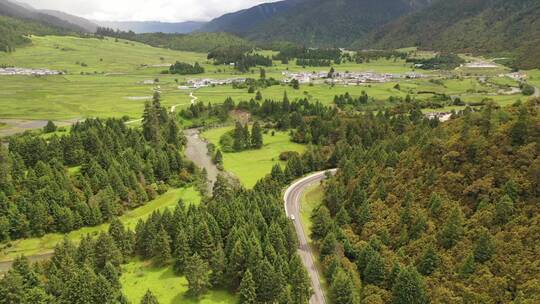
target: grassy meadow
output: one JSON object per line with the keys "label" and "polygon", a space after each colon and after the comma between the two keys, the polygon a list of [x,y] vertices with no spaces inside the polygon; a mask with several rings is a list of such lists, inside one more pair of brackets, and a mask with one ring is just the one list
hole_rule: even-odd
{"label": "grassy meadow", "polygon": [[[95,227],[85,227],[71,232],[67,234],[55,233],[47,234],[41,237],[16,240],[11,242],[0,249],[0,261],[11,260],[20,255],[35,255],[44,254],[52,252],[56,244],[66,237],[77,243],[82,237],[89,234],[94,235],[107,230],[110,224],[103,224]],[[192,187],[186,188],[172,189],[162,195],[140,207],[126,212],[119,218],[127,228],[134,229],[138,221],[146,219],[153,211],[162,210],[166,208],[174,208],[180,199],[187,204],[199,204],[201,199],[200,194]]]}
{"label": "grassy meadow", "polygon": [[161,304],[230,304],[237,303],[237,297],[225,291],[220,291],[212,290],[207,294],[198,299],[192,298],[186,295],[188,288],[187,280],[183,277],[176,276],[173,272],[171,267],[155,267],[148,261],[133,260],[129,263],[122,266],[122,275],[120,279],[123,289],[124,294],[131,303],[139,303],[142,298],[149,288]]}
{"label": "grassy meadow", "polygon": [[[220,78],[243,77],[258,78],[258,69],[253,69],[251,73],[241,74],[226,65],[216,66],[206,59],[206,54],[157,48],[140,43],[109,38],[100,39],[63,36],[31,36],[32,43],[12,53],[0,53],[0,66],[11,66],[31,68],[46,68],[68,72],[64,75],[38,77],[34,76],[2,76],[0,94],[1,118],[56,120],[80,119],[91,117],[121,117],[126,115],[133,119],[141,117],[145,101],[150,99],[155,89],[161,91],[162,104],[166,106],[180,105],[178,109],[189,106],[191,99],[189,95],[192,90],[182,90],[177,87],[189,79],[198,78]],[[334,96],[348,92],[355,97],[363,91],[377,100],[386,100],[391,96],[404,97],[409,94],[418,100],[429,100],[433,94],[418,94],[427,91],[462,97],[466,101],[478,101],[487,96],[502,104],[507,104],[523,97],[519,94],[513,95],[498,94],[499,89],[506,86],[517,86],[516,82],[498,74],[508,72],[506,68],[481,69],[461,68],[448,72],[416,70],[403,60],[381,59],[360,64],[345,62],[334,67],[337,72],[356,71],[366,71],[401,74],[414,71],[441,80],[442,85],[433,83],[426,79],[401,79],[386,83],[355,86],[316,84],[311,86],[306,84],[296,90],[284,85],[270,87],[260,90],[265,98],[281,99],[285,90],[291,99],[303,98],[328,104],[332,103]],[[230,86],[200,88],[193,93],[203,102],[221,103],[229,96],[238,101],[251,99],[255,95],[247,93],[247,89],[234,89]],[[162,71],[177,60],[190,63],[199,62],[205,69],[205,73],[197,75],[162,75]],[[298,67],[293,59],[289,64],[285,65],[278,61],[274,61],[274,66],[266,68],[267,76],[282,80],[284,71],[328,71],[330,67]],[[490,79],[485,83],[480,83],[476,75],[486,75]],[[276,53],[271,51],[258,51],[268,57]],[[540,78],[531,72],[533,82]],[[393,87],[398,83],[402,86],[399,90]],[[433,56],[420,52],[418,56]],[[461,79],[453,79],[457,75]],[[160,82],[153,83],[156,78]]]}
{"label": "grassy meadow", "polygon": [[[272,167],[277,163],[284,163],[279,160],[280,153],[286,151],[304,152],[305,146],[291,142],[288,133],[284,132],[276,132],[272,137],[270,133],[262,135],[264,144],[262,148],[257,150],[250,150],[239,152],[223,153],[224,169],[237,177],[244,186],[248,188],[252,188],[258,180],[270,173]],[[208,130],[201,135],[219,148],[220,137],[234,127],[223,127]]]}

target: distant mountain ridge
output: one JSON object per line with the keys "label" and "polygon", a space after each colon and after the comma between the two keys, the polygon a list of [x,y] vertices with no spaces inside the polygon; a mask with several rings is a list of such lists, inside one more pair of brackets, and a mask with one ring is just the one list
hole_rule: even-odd
{"label": "distant mountain ridge", "polygon": [[93,21],[100,26],[127,31],[131,30],[136,33],[155,33],[159,32],[164,33],[175,33],[184,34],[191,33],[198,30],[207,23],[205,22],[197,21],[175,22],[146,21],[145,21]]}
{"label": "distant mountain ridge", "polygon": [[276,16],[287,12],[299,4],[309,0],[286,0],[282,1],[262,4],[246,9],[231,13],[226,14],[212,20],[205,24],[200,30],[204,32],[228,32],[238,34],[250,33],[251,29],[259,24]]}
{"label": "distant mountain ridge", "polygon": [[43,23],[47,25],[65,29],[77,32],[93,32],[93,27],[98,28],[86,19],[57,11],[45,10],[37,10],[26,4],[22,4],[5,0],[0,0],[0,15],[16,18],[25,19]]}
{"label": "distant mountain ridge", "polygon": [[355,45],[359,47],[392,48],[411,46],[436,50],[496,55],[510,53],[516,56],[516,66],[523,68],[540,67],[540,11],[540,0],[439,0],[432,5],[380,28],[371,33],[368,38],[357,41]]}
{"label": "distant mountain ridge", "polygon": [[280,40],[293,42],[310,46],[346,46],[378,27],[412,12],[431,4],[431,0],[302,0],[286,0],[284,1],[264,4],[234,13],[224,15],[211,21],[200,30],[205,31],[222,31],[237,34],[255,41],[264,42]]}

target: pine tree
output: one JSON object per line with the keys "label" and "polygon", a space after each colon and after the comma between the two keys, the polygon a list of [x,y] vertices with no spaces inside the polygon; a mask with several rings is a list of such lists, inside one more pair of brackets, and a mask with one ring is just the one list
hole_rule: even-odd
{"label": "pine tree", "polygon": [[496,202],[495,207],[495,217],[496,221],[500,224],[506,224],[510,219],[513,214],[514,210],[514,203],[512,199],[509,195],[505,195],[502,197]]}
{"label": "pine tree", "polygon": [[439,235],[439,240],[441,244],[444,248],[449,249],[453,247],[462,236],[464,231],[463,230],[463,217],[461,211],[459,207],[455,207],[451,212],[449,216],[443,226],[441,231]]}
{"label": "pine tree", "polygon": [[329,210],[326,206],[319,206],[312,215],[311,218],[313,224],[312,227],[311,237],[315,240],[320,240],[326,237],[333,225]]}
{"label": "pine tree", "polygon": [[278,164],[276,164],[272,167],[271,174],[272,179],[280,183],[284,182],[284,174],[282,169],[280,165]]}
{"label": "pine tree", "polygon": [[215,152],[214,160],[213,160],[215,164],[219,166],[223,166],[223,157],[222,153],[220,149],[217,149],[216,154]]}
{"label": "pine tree", "polygon": [[209,268],[208,264],[202,260],[200,256],[196,252],[188,261],[186,267],[185,273],[189,288],[188,292],[193,296],[198,297],[204,294],[211,285],[210,283]]}
{"label": "pine tree", "polygon": [[510,130],[510,135],[513,145],[522,145],[526,142],[528,135],[529,122],[528,121],[528,111],[526,107],[522,106],[519,110],[519,115],[517,121],[513,125]]}
{"label": "pine tree", "polygon": [[236,122],[233,139],[233,147],[234,151],[240,151],[244,150],[246,141],[247,140],[245,137],[244,129],[240,123],[241,122]]}
{"label": "pine tree", "polygon": [[181,144],[181,142],[180,137],[181,139],[180,130],[178,126],[178,125],[174,119],[170,119],[168,123],[167,137],[166,138],[168,143],[174,146],[174,147],[179,148]]}
{"label": "pine tree", "polygon": [[491,258],[495,252],[495,245],[493,240],[491,236],[487,230],[483,230],[480,234],[477,240],[474,245],[474,258],[476,262],[482,263],[486,262],[491,259]]}
{"label": "pine tree", "polygon": [[332,282],[330,290],[333,301],[334,304],[351,304],[355,303],[354,285],[350,276],[341,268],[337,270]]}
{"label": "pine tree", "polygon": [[433,245],[429,245],[425,251],[424,252],[417,266],[418,271],[422,274],[427,276],[432,274],[434,271],[438,266],[440,262],[440,259]]}
{"label": "pine tree", "polygon": [[396,280],[392,289],[392,294],[393,298],[392,303],[395,304],[425,304],[429,303],[427,296],[426,297],[425,285],[421,276],[414,267],[406,267],[401,270]]}
{"label": "pine tree", "polygon": [[224,283],[224,275],[226,259],[224,251],[220,245],[218,245],[215,250],[210,261],[210,267],[212,271],[210,278],[210,282],[212,286],[222,286]]}
{"label": "pine tree", "polygon": [[242,304],[253,304],[257,303],[257,297],[255,283],[253,280],[252,275],[249,269],[247,270],[246,270],[241,281],[239,289],[239,303]]}
{"label": "pine tree", "polygon": [[248,124],[245,124],[243,128],[243,141],[244,139],[243,146],[243,150],[251,148],[251,137]]}
{"label": "pine tree", "polygon": [[171,257],[170,238],[169,236],[163,227],[160,227],[157,235],[153,243],[153,252],[154,258],[156,265],[161,266],[166,264],[170,261]]}
{"label": "pine tree", "polygon": [[46,125],[43,129],[44,133],[52,133],[56,131],[57,130],[57,126],[55,125],[53,121],[49,120]]}
{"label": "pine tree", "polygon": [[193,251],[198,253],[203,260],[209,261],[213,255],[214,249],[214,240],[207,223],[205,221],[201,221],[195,228],[193,242]]}
{"label": "pine tree", "polygon": [[259,122],[255,122],[252,128],[251,139],[251,146],[256,149],[258,149],[262,148],[263,144],[263,137],[261,128]]}
{"label": "pine tree", "polygon": [[107,263],[110,263],[116,267],[120,265],[123,259],[121,251],[118,248],[111,237],[106,233],[101,233],[96,241],[95,246],[95,265],[98,270],[104,269]]}
{"label": "pine tree", "polygon": [[179,275],[184,273],[188,260],[191,255],[191,252],[186,234],[182,229],[178,234],[176,238],[174,253],[174,264],[173,268],[175,273]]}
{"label": "pine tree", "polygon": [[261,261],[259,261],[254,279],[256,283],[256,288],[257,292],[258,302],[265,303],[274,303],[277,299],[282,291],[283,287],[280,281],[277,273],[275,269],[266,258]]}
{"label": "pine tree", "polygon": [[324,239],[321,245],[320,251],[321,259],[325,260],[323,258],[334,253],[336,249],[337,243],[336,237],[334,233],[330,232]]}
{"label": "pine tree", "polygon": [[311,283],[308,274],[301,261],[298,255],[294,254],[289,264],[290,272],[291,298],[293,299],[293,303],[300,304],[308,303],[310,298],[312,294]]}
{"label": "pine tree", "polygon": [[371,284],[381,286],[385,279],[385,273],[386,273],[384,260],[378,252],[375,253],[369,260],[365,268],[363,277],[365,282]]}
{"label": "pine tree", "polygon": [[147,291],[141,300],[140,304],[159,304],[158,300],[157,299],[149,289]]}
{"label": "pine tree", "polygon": [[475,261],[474,254],[470,253],[467,257],[461,266],[460,265],[459,274],[460,278],[467,278],[472,274],[474,273],[475,269]]}

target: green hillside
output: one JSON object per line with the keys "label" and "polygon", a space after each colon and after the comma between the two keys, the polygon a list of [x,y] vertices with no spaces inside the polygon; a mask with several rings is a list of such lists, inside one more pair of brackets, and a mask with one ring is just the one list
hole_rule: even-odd
{"label": "green hillside", "polygon": [[8,52],[13,51],[18,47],[30,43],[30,40],[26,36],[30,34],[40,35],[51,34],[63,34],[67,32],[66,30],[45,25],[39,22],[19,19],[0,15],[0,51]]}
{"label": "green hillside", "polygon": [[315,0],[301,3],[285,13],[274,17],[256,27],[247,37],[258,41],[281,40],[289,41],[312,46],[346,46],[375,28],[400,17],[424,5],[426,1],[412,1],[392,0],[388,1],[366,0],[359,1],[353,0],[325,1],[321,0]]}
{"label": "green hillside", "polygon": [[539,52],[540,40],[540,2],[533,0],[514,0],[510,1],[496,0],[455,0],[451,1],[439,1],[426,8],[387,25],[373,32],[368,39],[357,41],[355,45],[359,47],[371,47],[394,48],[416,46],[427,49],[466,52],[478,54],[491,54],[499,56],[511,55],[516,58],[515,65],[521,68],[532,68],[540,66],[540,57],[531,55]]}
{"label": "green hillside", "polygon": [[114,30],[109,28],[98,28],[97,34],[103,36],[113,37],[135,41],[147,44],[152,46],[184,51],[203,52],[208,52],[219,47],[242,46],[251,46],[251,43],[235,35],[227,33],[204,33],[182,34],[156,33],[149,33],[137,34],[131,31],[127,32]]}

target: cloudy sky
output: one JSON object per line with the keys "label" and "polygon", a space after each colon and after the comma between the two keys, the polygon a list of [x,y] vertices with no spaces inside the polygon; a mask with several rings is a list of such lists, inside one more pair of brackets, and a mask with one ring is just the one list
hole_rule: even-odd
{"label": "cloudy sky", "polygon": [[199,21],[209,20],[224,13],[231,12],[266,2],[274,2],[278,0],[18,0],[18,2],[26,3],[38,9],[51,9],[63,11],[68,13],[95,20],[114,21],[148,21],[152,20],[165,21],[186,21],[190,20]]}

